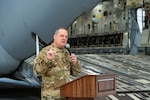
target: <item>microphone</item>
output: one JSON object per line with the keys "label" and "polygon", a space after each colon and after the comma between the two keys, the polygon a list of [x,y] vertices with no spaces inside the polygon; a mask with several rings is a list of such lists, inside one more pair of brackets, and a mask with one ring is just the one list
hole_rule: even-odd
{"label": "microphone", "polygon": [[71,55],[70,44],[68,42],[65,46],[65,47],[69,52],[70,56]]}

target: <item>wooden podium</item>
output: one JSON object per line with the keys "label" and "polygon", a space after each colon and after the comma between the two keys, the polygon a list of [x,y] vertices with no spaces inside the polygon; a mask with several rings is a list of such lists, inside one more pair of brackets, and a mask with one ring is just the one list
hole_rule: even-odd
{"label": "wooden podium", "polygon": [[86,75],[72,81],[61,86],[60,89],[60,96],[65,97],[69,98],[67,99],[70,100],[104,100],[104,97],[111,94],[115,94],[116,92],[116,75],[114,74],[102,74],[100,75]]}

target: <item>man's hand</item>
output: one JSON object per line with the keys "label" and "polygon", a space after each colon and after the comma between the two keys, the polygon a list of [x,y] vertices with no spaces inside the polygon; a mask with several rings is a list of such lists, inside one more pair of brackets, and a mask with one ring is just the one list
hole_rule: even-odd
{"label": "man's hand", "polygon": [[50,49],[47,54],[47,58],[50,60],[54,59],[55,57],[56,52],[54,50]]}
{"label": "man's hand", "polygon": [[74,65],[75,64],[77,63],[77,58],[75,54],[73,53],[71,53],[71,57],[70,55],[71,61]]}

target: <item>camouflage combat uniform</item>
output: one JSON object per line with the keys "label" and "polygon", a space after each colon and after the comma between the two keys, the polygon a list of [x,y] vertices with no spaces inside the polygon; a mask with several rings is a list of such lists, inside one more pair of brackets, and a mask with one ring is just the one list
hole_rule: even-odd
{"label": "camouflage combat uniform", "polygon": [[[63,48],[64,49],[60,49],[56,47],[52,44],[51,45],[46,47],[42,49],[38,56],[35,60],[34,66],[33,69],[36,74],[42,77],[41,95],[42,100],[56,100],[53,98],[62,98],[60,97],[60,93],[59,86],[60,86],[70,81],[70,74],[74,75],[72,76],[77,76],[78,74],[81,70],[80,62],[78,60],[77,64],[73,65],[71,62],[70,57],[70,55],[67,49]],[[47,57],[47,52],[51,49],[53,49],[56,53],[54,60],[48,60]],[[60,99],[59,99],[57,100],[62,100]]]}

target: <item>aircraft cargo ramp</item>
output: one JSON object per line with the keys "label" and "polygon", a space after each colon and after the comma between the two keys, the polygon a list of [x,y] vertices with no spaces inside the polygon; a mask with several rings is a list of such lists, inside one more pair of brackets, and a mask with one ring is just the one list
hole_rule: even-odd
{"label": "aircraft cargo ramp", "polygon": [[[110,72],[116,73],[116,94],[114,95],[108,95],[106,98],[106,100],[150,100],[150,64],[149,62],[150,58],[149,56],[137,55],[128,55],[104,54],[99,55],[93,54],[81,54],[83,55],[78,55],[78,59],[80,60],[82,67],[83,65],[82,71],[78,77],[81,77],[82,76],[88,74],[101,74],[105,73]],[[23,77],[19,79],[26,80],[27,83],[29,83],[28,86],[24,86],[24,87],[28,87],[30,89],[27,89],[23,92],[27,91],[30,92],[32,87],[34,92],[33,96],[37,95],[40,95],[40,91],[35,91],[36,89],[39,90],[40,86],[40,82],[37,77],[35,77],[32,71],[33,63],[34,58],[35,60],[35,56],[33,56],[28,59],[26,59],[22,66],[18,71],[18,72],[14,74],[15,78],[18,74],[19,75]],[[14,89],[18,87],[13,86],[13,90],[12,87],[7,87],[7,88],[9,91],[6,91],[9,93],[5,94],[5,95],[12,95],[10,94],[9,94],[10,90],[8,88],[11,88],[12,92]],[[77,77],[75,77],[71,76],[72,81],[73,80],[77,78]],[[3,85],[3,88],[6,87],[5,84],[0,83],[1,84]],[[22,88],[23,91],[26,88]],[[36,99],[38,98],[40,100],[39,96]],[[32,100],[36,100],[34,99],[29,99]],[[21,99],[19,100],[23,100],[25,99]],[[22,89],[18,90],[21,91],[21,90]],[[4,94],[2,91],[3,95],[4,95]]]}

